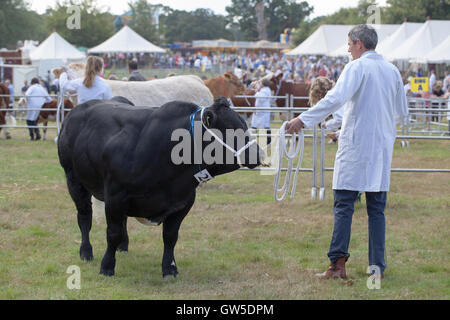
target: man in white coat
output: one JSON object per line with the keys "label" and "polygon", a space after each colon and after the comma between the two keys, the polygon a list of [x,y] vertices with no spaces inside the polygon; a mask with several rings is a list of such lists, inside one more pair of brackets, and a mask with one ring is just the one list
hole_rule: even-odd
{"label": "man in white coat", "polygon": [[[40,110],[44,104],[52,101],[46,89],[41,86],[38,78],[33,78],[31,81],[31,85],[28,89],[25,94],[27,101],[27,118],[26,116],[27,125],[33,127],[37,127],[37,120],[40,114]],[[38,128],[29,128],[30,140],[40,140],[41,138]]]}
{"label": "man in white coat", "polygon": [[384,211],[386,203],[386,194],[389,189],[391,161],[396,134],[396,120],[402,120],[408,115],[407,104],[401,76],[397,68],[383,59],[375,50],[378,40],[377,31],[366,25],[354,26],[348,35],[349,50],[354,60],[347,64],[334,88],[319,102],[315,106],[289,122],[286,128],[288,133],[298,132],[303,128],[312,127],[344,105],[344,113],[335,162],[333,180],[334,204],[334,229],[328,254],[331,264],[326,272],[315,275],[321,278],[346,278],[345,264],[350,255],[348,252],[354,203],[359,191],[365,191],[369,224],[369,265],[374,277],[383,278],[386,266],[385,257],[385,220]]}

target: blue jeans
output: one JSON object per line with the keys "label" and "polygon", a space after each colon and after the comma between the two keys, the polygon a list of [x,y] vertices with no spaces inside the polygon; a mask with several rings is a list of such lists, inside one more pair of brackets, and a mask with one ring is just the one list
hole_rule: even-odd
{"label": "blue jeans", "polygon": [[[354,203],[358,195],[358,191],[338,190],[333,190],[334,194],[334,228],[328,256],[333,263],[339,258],[346,257],[346,261],[350,256],[348,249],[350,241],[352,218],[354,211]],[[386,268],[385,257],[385,219],[384,212],[387,196],[387,192],[366,192],[366,201],[368,217],[369,241],[369,265],[379,267],[382,274]]]}

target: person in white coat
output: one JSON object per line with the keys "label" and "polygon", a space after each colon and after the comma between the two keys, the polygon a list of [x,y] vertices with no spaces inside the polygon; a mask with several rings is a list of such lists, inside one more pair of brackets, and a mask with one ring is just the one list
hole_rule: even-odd
{"label": "person in white coat", "polygon": [[27,126],[34,127],[29,129],[30,140],[40,140],[41,136],[38,128],[37,127],[37,122],[40,112],[40,110],[44,104],[52,101],[46,89],[42,87],[38,78],[33,78],[31,81],[31,86],[27,90],[25,94],[27,101],[27,114],[26,118]]}
{"label": "person in white coat", "polygon": [[102,58],[94,56],[89,56],[86,62],[85,73],[84,78],[73,79],[69,80],[69,76],[66,70],[62,72],[59,78],[60,89],[64,91],[77,91],[78,103],[81,104],[88,101],[96,99],[111,99],[113,95],[110,87],[100,76],[103,70],[104,63]]}
{"label": "person in white coat", "polygon": [[[254,95],[256,99],[255,100],[255,108],[270,108],[271,104],[271,96],[270,81],[267,79],[263,79],[261,83],[261,87],[259,91]],[[265,129],[268,135],[272,134],[271,133],[270,126],[271,113],[263,111],[255,111],[252,117],[251,124],[252,129]],[[267,145],[271,144],[271,138],[269,135],[267,138]]]}
{"label": "person in white coat", "polygon": [[327,271],[316,275],[320,278],[346,278],[345,264],[350,255],[348,252],[354,203],[359,191],[365,191],[369,224],[369,265],[374,277],[383,278],[386,266],[385,257],[385,220],[384,211],[390,183],[390,172],[394,142],[396,137],[396,120],[404,120],[408,113],[406,97],[403,88],[402,78],[397,68],[383,59],[375,50],[378,40],[377,31],[366,25],[359,25],[351,29],[348,35],[349,50],[354,60],[347,64],[334,88],[319,102],[315,106],[289,122],[286,128],[288,133],[298,132],[302,129],[314,126],[346,103],[335,161],[333,180],[334,206],[334,228],[328,255],[331,263]]}

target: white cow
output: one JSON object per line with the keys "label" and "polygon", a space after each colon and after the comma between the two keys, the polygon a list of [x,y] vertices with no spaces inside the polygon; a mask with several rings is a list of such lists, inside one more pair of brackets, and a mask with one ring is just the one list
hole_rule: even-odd
{"label": "white cow", "polygon": [[[190,75],[184,75],[182,76],[174,76],[163,79],[159,79],[148,81],[131,81],[105,80],[107,84],[111,87],[114,96],[123,96],[135,104],[140,106],[159,107],[168,102],[176,100],[194,103],[200,105],[211,105],[213,102],[213,95],[198,76]],[[78,63],[74,63],[67,66],[70,70],[69,75],[73,78],[83,77],[84,69],[84,64]],[[56,69],[52,72],[58,77],[62,70]]]}
{"label": "white cow", "polygon": [[176,100],[184,101],[194,103],[200,105],[211,105],[213,102],[213,95],[198,76],[190,75],[185,75],[181,76],[174,76],[163,79],[159,79],[148,81],[128,81],[104,80],[110,86],[114,96],[122,96],[128,99],[136,105],[152,107],[159,107],[168,102]]}

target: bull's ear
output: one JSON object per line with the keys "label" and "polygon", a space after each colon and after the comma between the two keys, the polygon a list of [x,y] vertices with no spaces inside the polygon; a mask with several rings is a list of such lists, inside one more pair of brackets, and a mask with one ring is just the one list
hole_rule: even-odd
{"label": "bull's ear", "polygon": [[231,79],[231,74],[227,72],[227,73],[224,74],[224,77],[228,79]]}
{"label": "bull's ear", "polygon": [[230,105],[230,104],[227,98],[223,96],[221,96],[217,98],[214,102],[214,106],[221,107],[229,107]]}
{"label": "bull's ear", "polygon": [[202,120],[204,124],[207,128],[211,128],[214,127],[216,120],[216,116],[214,112],[210,110],[206,110],[203,115],[203,116]]}

